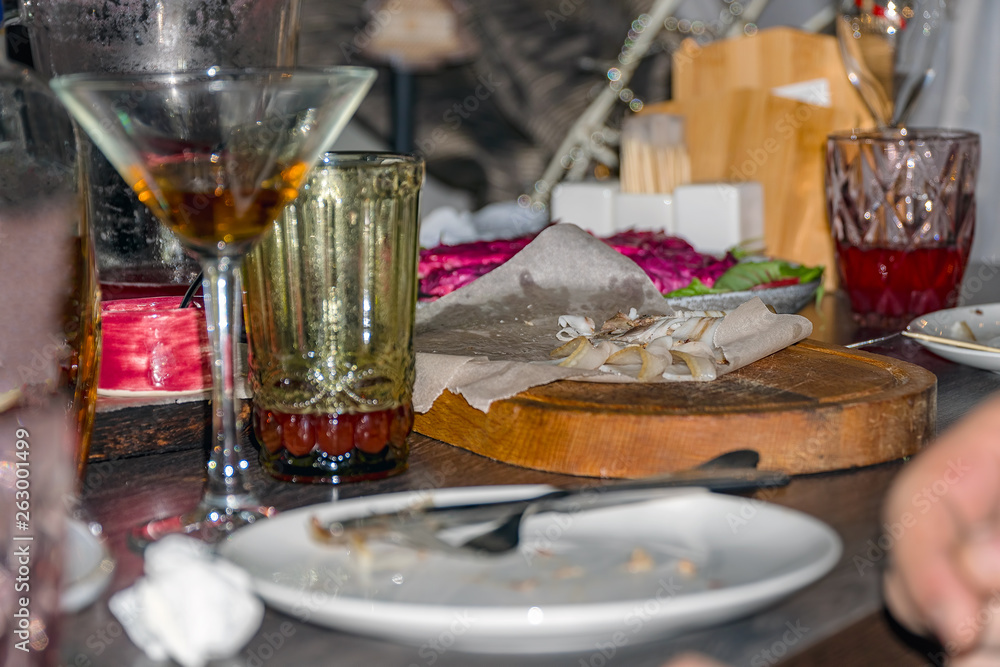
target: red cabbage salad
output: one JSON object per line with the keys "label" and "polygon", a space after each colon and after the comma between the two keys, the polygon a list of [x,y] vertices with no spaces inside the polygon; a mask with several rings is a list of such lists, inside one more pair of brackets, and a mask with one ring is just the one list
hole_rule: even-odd
{"label": "red cabbage salad", "polygon": [[[721,258],[697,252],[692,246],[681,238],[669,236],[661,231],[637,231],[629,230],[601,240],[631,259],[647,273],[661,293],[667,298],[759,289],[812,282],[822,275],[823,267],[803,267],[780,260],[743,261],[732,251]],[[532,234],[513,239],[475,242],[421,249],[419,263],[420,299],[434,300],[471,282],[507,261],[538,235]]]}

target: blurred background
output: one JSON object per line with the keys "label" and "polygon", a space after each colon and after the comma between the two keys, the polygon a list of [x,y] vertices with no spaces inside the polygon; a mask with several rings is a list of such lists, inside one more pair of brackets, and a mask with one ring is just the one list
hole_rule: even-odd
{"label": "blurred background", "polygon": [[[606,71],[615,64],[634,19],[652,8],[649,0],[302,0],[299,64],[307,66],[354,64],[378,67],[379,79],[335,148],[365,150],[408,148],[425,155],[430,178],[424,201],[424,214],[444,205],[472,211],[492,202],[512,201],[532,189],[572,125],[607,84]],[[990,71],[1000,60],[1000,42],[992,38],[1000,24],[1000,4],[986,0],[949,0],[947,26],[935,55],[935,78],[919,99],[909,124],[974,130],[982,134],[983,158],[978,197],[979,217],[972,260],[1000,265],[1000,237],[995,212],[1000,206],[1000,190],[991,186],[1000,176],[1000,164],[995,151],[1000,123],[1000,85]],[[797,27],[832,35],[837,0],[682,0],[627,84],[633,98],[641,105],[670,99],[671,53],[688,37],[705,44],[733,35],[750,34],[776,26]],[[15,27],[8,31],[8,50],[16,60],[31,61],[23,33]],[[625,102],[614,106],[607,124],[618,125],[629,108]],[[13,12],[17,2],[4,0],[5,13]]]}
{"label": "blurred background", "polygon": [[[455,11],[462,36],[474,44],[454,60],[419,70],[413,77],[413,145],[425,155],[432,178],[457,192],[445,194],[475,209],[489,202],[512,200],[533,187],[570,127],[606,83],[605,70],[614,63],[634,18],[650,9],[653,2],[636,0],[469,0],[454,3],[442,1]],[[934,56],[935,78],[918,100],[909,124],[974,130],[982,134],[983,159],[978,196],[979,216],[972,260],[1000,265],[1000,233],[996,213],[1000,206],[1000,191],[991,185],[999,180],[1000,82],[990,73],[1000,61],[1000,42],[993,38],[1000,25],[1000,4],[986,0],[949,0],[946,28]],[[300,64],[376,64],[381,74],[342,143],[372,148],[370,141],[391,146],[393,69],[366,56],[364,46],[377,38],[375,13],[422,4],[419,0],[387,2],[304,0],[300,53]],[[739,30],[746,13],[757,16],[744,29],[748,33],[776,26],[804,27],[832,35],[837,0],[684,0],[678,7],[673,31],[665,28],[629,84],[637,98],[650,103],[670,98],[670,53],[688,36],[706,44]],[[483,100],[474,95],[484,79],[495,84]],[[431,187],[425,212],[436,206],[438,189]],[[478,108],[454,110],[472,95]],[[614,111],[619,120],[628,107],[620,103]]]}
{"label": "blurred background", "polygon": [[[429,173],[442,182],[467,194],[475,208],[490,202],[517,199],[539,177],[572,124],[607,83],[605,71],[615,63],[634,18],[650,10],[652,2],[628,0],[530,0],[426,3],[454,8],[461,36],[473,45],[451,61],[416,70],[413,103],[414,145],[428,160]],[[392,140],[392,68],[369,57],[367,47],[379,37],[377,12],[398,16],[411,4],[415,13],[428,12],[419,0],[399,0],[386,2],[303,0],[299,56],[301,65],[374,64],[380,68],[380,76],[355,119],[354,126],[389,146]],[[652,102],[670,99],[670,54],[685,38],[692,37],[707,42],[723,37],[737,22],[747,3],[719,0],[685,0],[675,14],[682,19],[674,30],[664,30],[629,84],[639,99]],[[774,0],[764,4],[759,26],[799,26],[832,4],[827,0]],[[615,111],[617,123],[628,108],[623,103]],[[357,141],[350,132],[341,143]],[[479,88],[489,81],[492,91]]]}

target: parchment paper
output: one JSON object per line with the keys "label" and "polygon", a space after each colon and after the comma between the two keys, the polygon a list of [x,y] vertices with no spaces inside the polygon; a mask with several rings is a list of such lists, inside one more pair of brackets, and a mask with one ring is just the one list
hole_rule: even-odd
{"label": "parchment paper", "polygon": [[[602,382],[637,382],[633,378],[602,372],[558,367],[548,354],[560,344],[558,318],[564,315],[590,316],[598,326],[617,312],[635,308],[640,315],[669,315],[673,312],[643,270],[632,261],[574,225],[563,223],[551,226],[506,263],[472,283],[418,309],[415,342],[417,368],[413,407],[419,412],[427,412],[445,388],[464,397],[472,407],[486,412],[493,401],[505,399],[529,388],[562,379]],[[801,315],[773,315],[758,298],[730,313],[716,331],[715,343],[721,346],[730,364],[719,368],[720,374],[742,367],[809,336],[812,324]]]}

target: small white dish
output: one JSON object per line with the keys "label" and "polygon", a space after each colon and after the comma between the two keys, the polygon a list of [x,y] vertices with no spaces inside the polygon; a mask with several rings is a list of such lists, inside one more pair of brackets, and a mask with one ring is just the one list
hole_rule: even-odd
{"label": "small white dish", "polygon": [[104,541],[92,533],[88,525],[78,520],[68,520],[66,528],[66,541],[64,545],[64,562],[60,600],[60,610],[64,613],[71,614],[81,611],[99,598],[109,583],[114,570],[114,562]]}
{"label": "small white dish", "polygon": [[[975,342],[996,346],[996,342],[989,342],[1000,337],[1000,303],[961,307],[933,312],[914,319],[906,326],[907,331],[954,339],[954,328],[961,322],[965,322],[975,337]],[[930,341],[913,339],[936,354],[953,362],[984,370],[1000,373],[1000,354],[991,352],[966,349]]]}
{"label": "small white dish", "polygon": [[[817,519],[779,506],[695,489],[679,489],[647,502],[573,513],[546,513],[527,517],[522,527],[522,545],[512,553],[488,557],[414,550],[379,541],[349,548],[324,544],[311,537],[311,521],[330,522],[375,512],[394,511],[428,502],[444,505],[531,497],[552,489],[544,485],[432,490],[367,497],[301,508],[239,531],[219,548],[222,555],[248,571],[260,596],[274,608],[324,626],[416,646],[446,635],[452,650],[479,653],[526,654],[592,650],[605,641],[637,643],[726,622],[762,608],[824,576],[838,561],[843,547],[835,532]],[[748,502],[755,508],[752,521],[738,519]]]}

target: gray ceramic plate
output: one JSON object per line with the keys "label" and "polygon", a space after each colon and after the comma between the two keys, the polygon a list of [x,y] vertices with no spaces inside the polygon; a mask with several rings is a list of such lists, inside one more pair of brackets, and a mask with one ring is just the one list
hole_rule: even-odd
{"label": "gray ceramic plate", "polygon": [[805,307],[814,299],[822,281],[818,280],[807,283],[753,290],[685,297],[667,298],[670,306],[676,309],[695,310],[730,310],[755,297],[760,297],[766,305],[772,306],[776,312],[782,314],[797,313]]}

